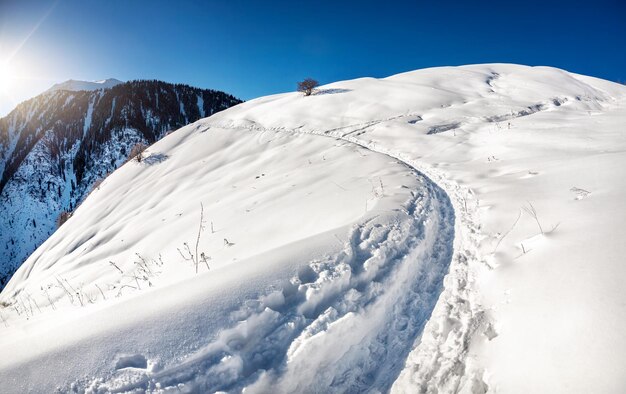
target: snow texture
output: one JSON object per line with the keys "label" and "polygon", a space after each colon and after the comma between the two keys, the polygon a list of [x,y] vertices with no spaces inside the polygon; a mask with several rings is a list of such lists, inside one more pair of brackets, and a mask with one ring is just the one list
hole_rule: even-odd
{"label": "snow texture", "polygon": [[310,97],[289,93],[252,100],[178,130],[150,147],[142,164],[132,160],[108,177],[67,222],[26,261],[2,292],[0,350],[0,380],[7,392],[267,392],[465,392],[621,392],[625,391],[626,341],[621,331],[626,319],[624,278],[626,175],[626,87],[552,68],[494,64],[419,70],[382,79],[365,78],[322,86]]}

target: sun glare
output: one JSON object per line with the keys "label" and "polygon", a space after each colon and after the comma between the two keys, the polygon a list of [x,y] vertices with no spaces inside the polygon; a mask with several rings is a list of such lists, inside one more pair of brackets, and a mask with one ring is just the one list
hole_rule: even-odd
{"label": "sun glare", "polygon": [[11,93],[11,90],[13,86],[15,78],[15,74],[13,69],[8,62],[0,62],[0,91],[7,93]]}

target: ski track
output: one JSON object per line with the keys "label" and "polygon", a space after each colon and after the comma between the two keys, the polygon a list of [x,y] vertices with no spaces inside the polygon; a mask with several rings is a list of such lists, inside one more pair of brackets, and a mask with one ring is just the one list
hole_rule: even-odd
{"label": "ski track", "polygon": [[[355,138],[369,128],[386,121],[416,115],[410,114],[320,132],[280,129],[280,132],[317,134],[323,137],[339,139],[389,156],[406,164],[424,187],[412,193],[413,198],[404,208],[405,214],[391,223],[379,223],[376,217],[354,226],[342,253],[312,263],[281,289],[275,289],[256,300],[250,300],[239,310],[232,314],[230,326],[220,331],[210,343],[178,364],[157,372],[131,369],[118,371],[110,377],[74,383],[73,387],[84,386],[86,392],[189,392],[193,393],[222,391],[255,393],[270,392],[403,392],[402,388],[392,387],[396,381],[408,381],[421,392],[455,392],[469,382],[472,392],[485,392],[487,387],[480,378],[480,371],[466,371],[465,362],[469,340],[474,333],[486,325],[487,319],[472,297],[468,265],[478,259],[475,253],[479,230],[475,224],[476,208],[466,202],[472,193],[447,181],[440,173],[430,170],[430,179],[417,170],[418,163]],[[259,131],[267,130],[253,122],[253,126],[241,127]],[[455,223],[455,212],[460,213],[461,223]]]}

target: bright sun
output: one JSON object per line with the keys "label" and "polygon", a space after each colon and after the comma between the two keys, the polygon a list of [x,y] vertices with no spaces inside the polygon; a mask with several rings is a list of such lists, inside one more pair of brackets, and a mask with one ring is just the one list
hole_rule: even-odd
{"label": "bright sun", "polygon": [[0,92],[10,93],[13,87],[14,82],[15,78],[14,70],[9,63],[0,61]]}

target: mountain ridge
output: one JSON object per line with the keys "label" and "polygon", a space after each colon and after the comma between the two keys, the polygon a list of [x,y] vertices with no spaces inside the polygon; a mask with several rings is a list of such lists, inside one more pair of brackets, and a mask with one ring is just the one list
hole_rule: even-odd
{"label": "mountain ridge", "polygon": [[188,85],[167,83],[154,80],[138,80],[115,84],[109,87],[92,90],[76,90],[56,89],[47,91],[20,104],[0,121],[0,289],[14,270],[55,228],[56,217],[62,211],[72,211],[98,180],[124,163],[134,143],[151,144],[164,136],[167,132],[241,102],[233,96],[216,90],[194,88]]}
{"label": "mountain ridge", "polygon": [[87,91],[98,90],[103,89],[107,89],[125,82],[114,78],[107,78],[107,79],[96,81],[90,81],[76,80],[72,79],[56,84],[49,88],[46,92],[50,92],[59,90],[78,91],[86,90]]}

